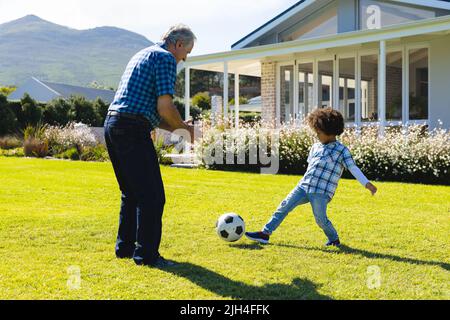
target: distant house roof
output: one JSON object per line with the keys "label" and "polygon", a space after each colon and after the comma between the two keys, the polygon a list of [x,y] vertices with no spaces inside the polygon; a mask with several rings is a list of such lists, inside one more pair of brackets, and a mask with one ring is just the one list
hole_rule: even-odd
{"label": "distant house roof", "polygon": [[[262,112],[262,100],[261,96],[259,96],[249,99],[247,104],[242,104],[239,106],[239,110],[241,111],[250,112]],[[234,111],[235,106],[234,105],[230,105],[230,110]]]}
{"label": "distant house roof", "polygon": [[[244,37],[236,42],[230,47],[233,49],[239,49],[245,46],[243,42],[247,42],[257,37],[257,34],[268,31],[272,28],[284,21],[289,17],[298,12],[302,10],[309,5],[317,1],[318,0],[301,0],[296,3],[272,19],[268,21],[261,26]],[[450,9],[450,0],[390,0],[392,1],[412,5],[431,7],[441,9]]]}
{"label": "distant house roof", "polygon": [[45,103],[50,101],[55,98],[61,97],[66,99],[73,95],[83,96],[88,100],[94,100],[98,98],[102,99],[105,103],[111,103],[115,97],[115,92],[111,90],[105,90],[90,88],[69,85],[57,83],[53,83],[45,81],[41,81],[33,77],[7,97],[10,100],[20,100],[26,92],[36,101]]}

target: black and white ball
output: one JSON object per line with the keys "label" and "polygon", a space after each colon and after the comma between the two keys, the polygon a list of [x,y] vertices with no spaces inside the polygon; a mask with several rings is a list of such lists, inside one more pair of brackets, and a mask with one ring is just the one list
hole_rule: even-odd
{"label": "black and white ball", "polygon": [[245,232],[245,223],[242,217],[235,213],[226,213],[219,217],[216,223],[216,231],[219,237],[223,240],[229,242],[233,242],[238,240],[242,237]]}

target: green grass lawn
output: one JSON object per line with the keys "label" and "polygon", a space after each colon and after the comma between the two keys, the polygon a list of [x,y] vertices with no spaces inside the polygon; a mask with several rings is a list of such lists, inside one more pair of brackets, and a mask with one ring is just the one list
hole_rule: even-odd
{"label": "green grass lawn", "polygon": [[[255,245],[244,238],[232,244],[220,240],[215,233],[214,226],[216,219],[225,212],[238,212],[246,221],[247,230],[256,230],[262,227],[278,204],[297,183],[300,176],[268,175],[162,168],[167,200],[164,216],[161,252],[165,257],[182,263],[178,267],[165,271],[135,265],[133,261],[115,259],[114,244],[118,222],[119,192],[110,163],[91,163],[0,157],[0,299],[337,299],[450,299],[449,279],[450,187],[376,182],[379,192],[374,198],[354,180],[341,180],[335,197],[329,206],[329,215],[345,245],[342,249],[324,248],[325,236],[315,223],[309,205],[300,206],[288,216],[266,246]],[[69,286],[72,280],[72,268],[79,268],[81,279],[80,287]],[[378,269],[380,277],[374,278]]]}

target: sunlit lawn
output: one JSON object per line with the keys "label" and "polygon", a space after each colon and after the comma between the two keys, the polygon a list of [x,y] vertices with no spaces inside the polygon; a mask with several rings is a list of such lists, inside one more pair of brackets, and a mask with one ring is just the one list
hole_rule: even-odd
{"label": "sunlit lawn", "polygon": [[[354,180],[341,180],[337,193],[329,207],[329,215],[340,234],[344,246],[341,250],[324,248],[325,237],[314,221],[309,205],[301,206],[291,213],[272,237],[270,245],[260,246],[243,239],[233,244],[225,243],[216,236],[214,226],[217,217],[226,212],[237,212],[245,219],[248,230],[257,230],[262,227],[278,204],[299,180],[300,176],[267,175],[179,169],[162,167],[167,200],[164,218],[161,254],[182,264],[168,271],[136,266],[132,260],[117,260],[114,255],[114,244],[118,222],[119,192],[110,163],[92,163],[0,157],[0,299],[384,299],[450,299],[450,258],[450,187],[378,182],[379,193],[374,197]],[[81,278],[79,287],[72,271],[79,268]]]}

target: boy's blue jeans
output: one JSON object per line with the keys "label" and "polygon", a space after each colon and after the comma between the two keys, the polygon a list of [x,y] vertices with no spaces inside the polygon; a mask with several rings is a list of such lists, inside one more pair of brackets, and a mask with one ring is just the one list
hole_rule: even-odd
{"label": "boy's blue jeans", "polygon": [[307,193],[297,185],[285,199],[280,204],[268,223],[265,226],[263,230],[265,233],[272,234],[291,211],[299,205],[310,202],[316,222],[326,235],[329,241],[335,241],[339,238],[337,233],[331,222],[328,218],[326,213],[327,205],[330,199],[326,194],[318,193]]}

